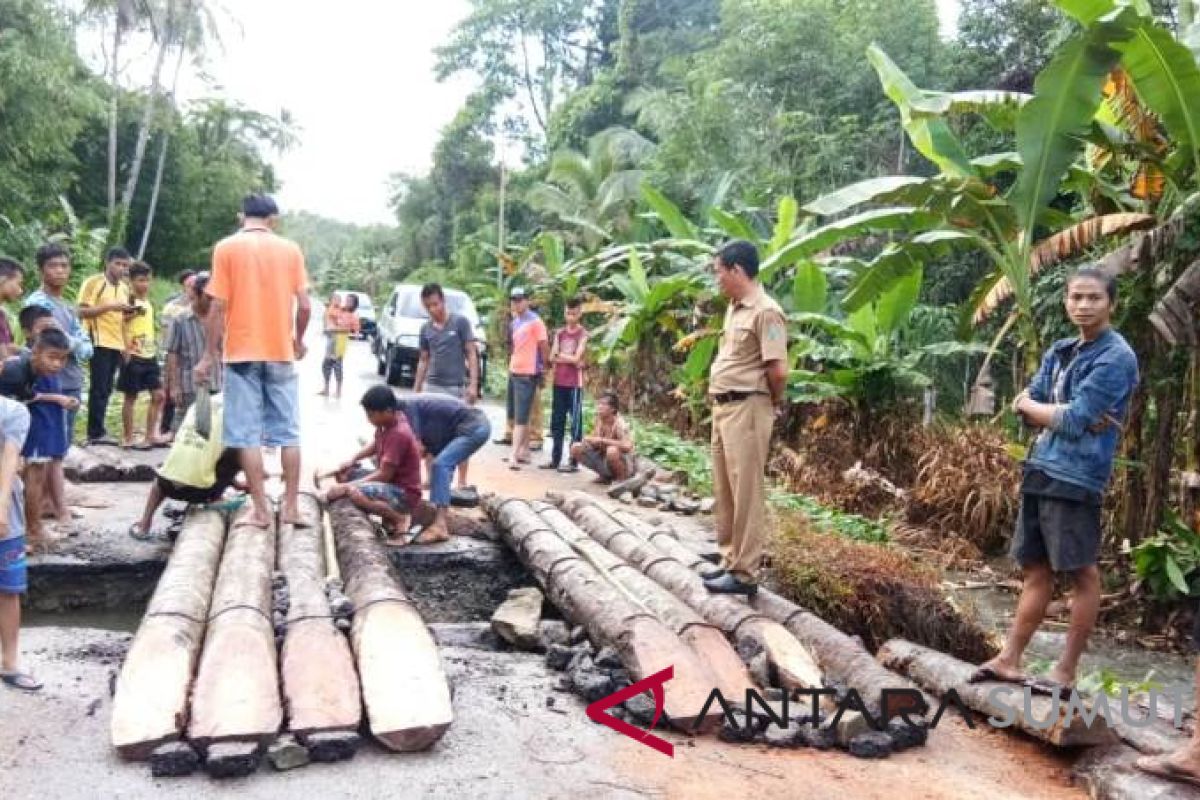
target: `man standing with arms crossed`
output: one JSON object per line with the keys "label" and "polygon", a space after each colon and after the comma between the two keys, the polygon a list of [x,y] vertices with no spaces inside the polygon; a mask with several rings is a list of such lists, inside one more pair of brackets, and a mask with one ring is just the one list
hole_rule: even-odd
{"label": "man standing with arms crossed", "polygon": [[106,434],[105,419],[109,400],[113,391],[115,377],[125,349],[125,326],[132,309],[129,288],[125,281],[132,259],[126,249],[115,247],[107,250],[103,272],[86,279],[80,287],[78,313],[87,326],[94,348],[90,363],[90,375],[87,424],[87,444],[118,444]]}
{"label": "man standing with arms crossed", "polygon": [[732,241],[721,247],[713,261],[718,288],[729,300],[717,356],[711,368],[709,394],[712,405],[712,450],[717,540],[721,555],[721,570],[704,581],[711,593],[755,595],[765,536],[765,509],[764,474],[773,424],[785,400],[788,363],[786,322],[780,307],[756,281],[759,264],[757,249],[746,241]]}
{"label": "man standing with arms crossed", "polygon": [[298,504],[299,473],[301,467],[298,382],[294,361],[306,355],[303,340],[311,312],[303,253],[296,244],[272,232],[280,213],[272,197],[254,194],[243,200],[242,230],[218,243],[213,252],[211,278],[205,292],[214,300],[206,322],[206,351],[195,371],[197,383],[207,384],[222,346],[224,357],[224,402],[223,439],[225,446],[238,449],[253,503],[253,512],[244,523],[261,529],[270,526],[272,515],[264,490],[263,446],[281,447],[285,489],[281,518],[282,524],[313,524],[300,516]]}

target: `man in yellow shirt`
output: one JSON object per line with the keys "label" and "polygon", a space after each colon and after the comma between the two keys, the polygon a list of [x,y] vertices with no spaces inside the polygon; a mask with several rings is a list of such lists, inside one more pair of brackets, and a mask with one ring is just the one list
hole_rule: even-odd
{"label": "man in yellow shirt", "polygon": [[88,402],[87,444],[117,444],[106,432],[105,420],[109,399],[113,391],[114,379],[125,349],[125,324],[133,310],[128,287],[124,282],[133,258],[124,248],[114,247],[106,253],[104,271],[85,280],[79,291],[79,314],[92,340],[94,351],[89,365],[90,371]]}
{"label": "man in yellow shirt", "polygon": [[[164,401],[160,370],[156,355],[156,336],[153,307],[148,299],[151,277],[151,267],[138,261],[129,270],[132,312],[128,317],[125,326],[125,342],[122,354],[122,364],[116,388],[124,395],[123,414],[123,435],[122,446],[148,450],[161,442],[157,433],[157,425]],[[135,445],[133,441],[134,412],[137,396],[143,392],[150,393],[150,402],[147,408],[145,432],[142,441]]]}

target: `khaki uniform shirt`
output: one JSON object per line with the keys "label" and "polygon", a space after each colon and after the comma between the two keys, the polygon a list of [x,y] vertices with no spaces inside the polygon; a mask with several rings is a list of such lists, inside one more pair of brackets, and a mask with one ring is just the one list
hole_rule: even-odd
{"label": "khaki uniform shirt", "polygon": [[770,394],[770,390],[764,365],[768,361],[787,360],[787,327],[781,308],[759,285],[748,297],[728,305],[717,355],[712,365],[710,376],[709,394],[719,394],[729,392],[754,392]]}

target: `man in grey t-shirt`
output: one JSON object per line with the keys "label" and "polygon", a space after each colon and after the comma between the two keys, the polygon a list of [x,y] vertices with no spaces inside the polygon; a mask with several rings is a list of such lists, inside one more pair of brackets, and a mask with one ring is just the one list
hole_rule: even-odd
{"label": "man in grey t-shirt", "polygon": [[446,305],[443,290],[437,283],[431,283],[422,287],[421,300],[431,319],[421,328],[419,340],[420,356],[414,384],[414,392],[425,392],[451,395],[472,405],[479,399],[478,349],[471,323],[463,316],[450,313]]}
{"label": "man in grey t-shirt", "polygon": [[[422,287],[421,300],[430,318],[422,327],[419,339],[420,357],[414,382],[414,392],[451,395],[473,406],[480,398],[478,348],[470,321],[460,315],[449,313],[442,287],[436,283],[429,283]],[[468,487],[469,459],[458,463],[458,489]],[[425,463],[427,480],[431,469],[431,459],[427,457]]]}

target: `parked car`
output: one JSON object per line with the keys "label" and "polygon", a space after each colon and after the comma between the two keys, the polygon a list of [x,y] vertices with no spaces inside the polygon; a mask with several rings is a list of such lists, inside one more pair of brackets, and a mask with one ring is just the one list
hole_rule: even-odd
{"label": "parked car", "polygon": [[364,341],[374,336],[377,328],[376,314],[371,297],[365,293],[361,292],[345,290],[334,291],[331,297],[340,303],[349,295],[354,295],[358,301],[356,312],[360,324],[359,337]]}
{"label": "parked car", "polygon": [[[419,359],[419,335],[422,327],[429,317],[421,301],[421,285],[401,283],[394,288],[379,318],[377,330],[372,349],[376,357],[378,374],[384,376],[389,386],[410,385],[414,382]],[[450,312],[465,317],[470,323],[475,333],[480,359],[480,387],[485,386],[488,355],[485,328],[470,296],[460,290],[443,288],[445,299]]]}

